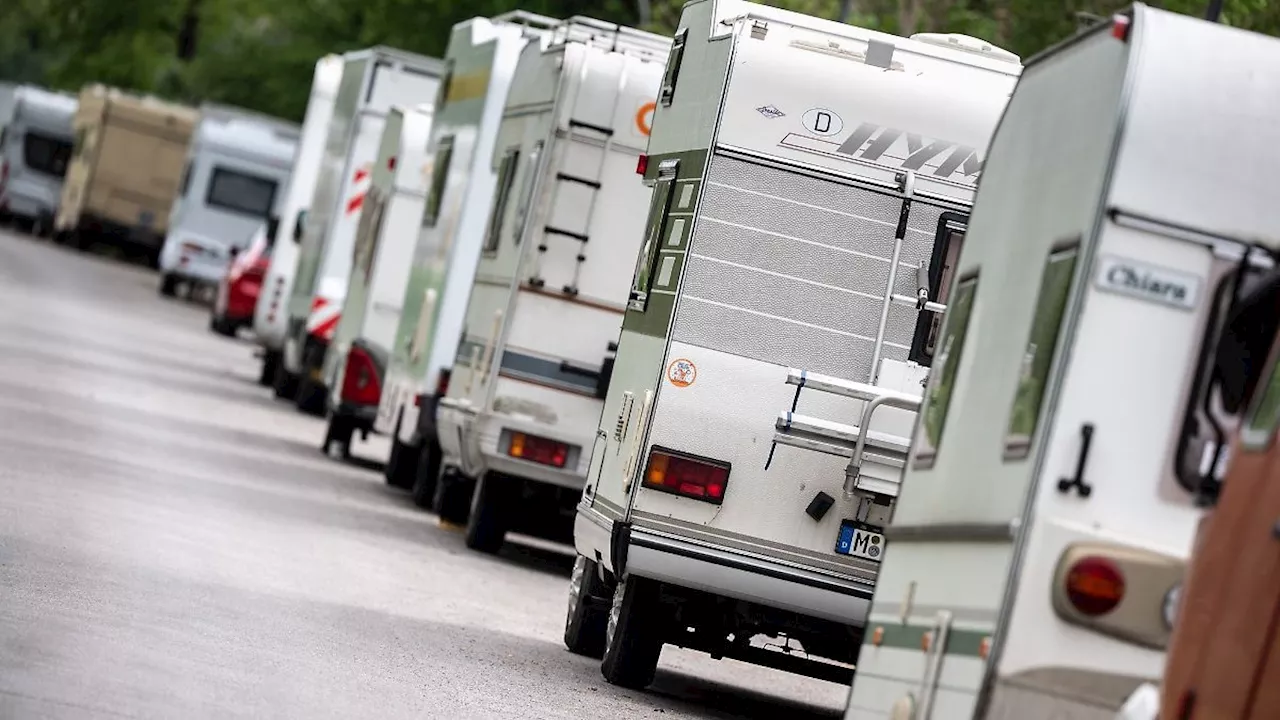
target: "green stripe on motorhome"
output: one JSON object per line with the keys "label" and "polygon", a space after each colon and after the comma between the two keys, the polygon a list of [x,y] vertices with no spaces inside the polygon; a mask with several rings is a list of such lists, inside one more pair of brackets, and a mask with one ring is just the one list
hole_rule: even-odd
{"label": "green stripe on motorhome", "polygon": [[[878,647],[905,650],[914,650],[923,652],[925,636],[937,629],[932,626],[907,625],[892,623],[880,624],[870,623],[865,630],[871,639],[868,643],[871,647]],[[970,630],[951,628],[947,635],[945,655],[955,656],[981,658],[983,640],[990,637],[990,633]],[[880,633],[879,641],[876,643],[876,633]]]}
{"label": "green stripe on motorhome", "polygon": [[628,309],[623,322],[623,330],[661,338],[667,338],[676,305],[675,289],[679,287],[695,220],[694,212],[701,194],[708,155],[707,149],[649,156],[645,176],[647,181],[657,181],[660,164],[674,159],[679,162],[672,184],[670,201],[666,215],[657,214],[655,207],[650,214],[649,223],[665,223],[662,234],[658,239],[650,275],[653,279],[645,310]]}

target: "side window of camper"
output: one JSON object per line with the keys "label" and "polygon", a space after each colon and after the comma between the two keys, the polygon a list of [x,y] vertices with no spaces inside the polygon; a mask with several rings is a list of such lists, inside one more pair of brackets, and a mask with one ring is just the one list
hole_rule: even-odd
{"label": "side window of camper", "polygon": [[193,168],[191,162],[188,162],[185,166],[178,194],[179,198],[185,198],[189,190],[190,182]]}
{"label": "side window of camper", "polygon": [[512,231],[514,242],[519,244],[529,217],[529,213],[532,203],[533,195],[537,182],[539,163],[544,144],[541,140],[533,146],[529,156],[521,190],[521,197]]}
{"label": "side window of camper", "polygon": [[499,166],[494,198],[488,223],[484,243],[482,249],[485,254],[495,254],[499,247],[501,235],[501,226],[506,210],[514,179],[515,171],[518,166],[519,148],[515,147],[507,150],[502,159]]}
{"label": "side window of camper", "polygon": [[[940,218],[928,269],[927,288],[929,300],[943,305],[947,304],[965,235],[967,218],[956,213],[946,212]],[[932,364],[943,319],[943,313],[920,311],[908,359],[926,367]]]}
{"label": "side window of camper", "polygon": [[663,107],[669,107],[672,103],[688,35],[688,28],[681,28],[674,36],[673,42],[659,94],[659,101]]}
{"label": "side window of camper", "polygon": [[938,353],[921,411],[923,432],[917,435],[918,448],[914,465],[915,469],[926,469],[933,466],[941,441],[969,323],[976,297],[978,278],[977,274],[960,279],[950,300],[938,343]]}
{"label": "side window of camper", "polygon": [[1248,451],[1263,451],[1270,447],[1280,424],[1280,363],[1273,354],[1271,370],[1265,377],[1265,384],[1256,395],[1241,432],[1242,445]]}
{"label": "side window of camper", "polygon": [[214,168],[208,187],[206,198],[207,205],[258,218],[266,219],[274,206],[277,183],[273,180],[243,173],[219,166]]}
{"label": "side window of camper", "polygon": [[425,204],[425,210],[422,225],[426,227],[434,227],[438,220],[439,214],[441,208],[452,157],[454,142],[454,136],[446,136],[440,139],[433,164],[429,190]]}
{"label": "side window of camper", "polygon": [[658,171],[658,178],[653,190],[650,214],[648,219],[646,236],[638,257],[628,304],[629,309],[642,312],[646,310],[653,283],[654,270],[665,231],[673,195],[672,191],[678,168],[679,161],[675,159],[661,161]]}
{"label": "side window of camper", "polygon": [[1045,390],[1075,272],[1079,243],[1079,238],[1065,244],[1060,244],[1051,250],[1043,270],[1028,341],[1025,347],[1005,440],[1004,458],[1010,461],[1028,457],[1039,418]]}

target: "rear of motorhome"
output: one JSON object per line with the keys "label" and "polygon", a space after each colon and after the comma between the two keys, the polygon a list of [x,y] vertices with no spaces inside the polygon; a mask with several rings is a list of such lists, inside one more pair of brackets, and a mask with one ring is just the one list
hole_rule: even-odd
{"label": "rear of motorhome", "polygon": [[298,144],[299,128],[293,123],[220,106],[206,106],[190,147],[182,181],[170,213],[170,227],[160,256],[160,294],[172,297],[180,283],[190,287],[213,286],[222,279],[233,256],[247,246],[254,232],[279,214]]}
{"label": "rear of motorhome", "polygon": [[298,378],[294,399],[300,409],[313,414],[324,413],[326,391],[322,373],[325,356],[337,326],[351,268],[354,237],[359,224],[386,114],[394,103],[409,106],[435,100],[445,70],[442,61],[382,46],[343,54],[343,71],[337,94],[318,181],[308,215],[289,303],[283,362],[284,376]]}
{"label": "rear of motorhome", "polygon": [[188,147],[199,117],[197,110],[148,96],[139,97],[97,84],[81,89],[74,126],[76,135],[74,149],[54,224],[55,232],[74,246],[83,248],[92,235],[142,249],[153,264],[157,264],[169,225],[169,213],[181,185]]}
{"label": "rear of motorhome", "polygon": [[37,234],[44,235],[51,230],[61,195],[64,178],[71,158],[74,138],[73,123],[77,106],[76,97],[28,86],[22,86],[13,90],[9,108],[0,108],[0,219],[15,219]]}
{"label": "rear of motorhome", "polygon": [[283,372],[281,360],[288,314],[287,305],[297,264],[307,210],[311,204],[320,172],[337,90],[343,71],[343,59],[337,55],[326,55],[316,62],[310,94],[284,204],[281,210],[277,242],[273,243],[270,263],[263,281],[261,300],[255,307],[253,321],[254,334],[262,349],[263,363],[259,380],[262,385],[272,385],[278,397],[291,398],[296,390],[296,379]]}
{"label": "rear of motorhome", "polygon": [[[565,642],[575,652],[600,656],[607,681],[629,687],[649,685],[664,643],[846,683],[849,679],[882,555],[883,531],[899,488],[913,417],[934,352],[938,312],[953,300],[945,291],[965,230],[986,146],[1021,69],[1016,56],[975,39],[956,35],[897,37],[746,2],[702,0],[686,4],[663,79],[642,172],[654,188],[644,245],[637,255],[610,389],[591,448],[588,480],[578,508]],[[778,652],[757,642],[771,636]]]}
{"label": "rear of motorhome", "polygon": [[435,112],[430,147],[430,185],[421,224],[411,256],[409,273],[374,429],[392,436],[392,447],[385,473],[391,485],[414,490],[414,499],[424,507],[432,503],[440,453],[435,427],[436,403],[445,386],[454,359],[497,180],[497,169],[492,165],[494,146],[507,92],[524,45],[544,42],[557,20],[516,11],[491,18],[472,18],[454,26],[445,57],[448,79]]}
{"label": "rear of motorhome", "polygon": [[404,291],[408,276],[410,259],[426,203],[428,183],[427,151],[434,108],[433,104],[423,104],[413,108],[391,107],[386,117],[381,142],[375,159],[360,224],[356,231],[353,262],[339,322],[324,361],[324,382],[330,393],[327,403],[328,426],[322,446],[326,452],[349,456],[353,434],[357,431],[366,436],[373,428]]}
{"label": "rear of motorhome", "polygon": [[447,522],[467,521],[466,545],[485,552],[497,552],[509,529],[568,539],[573,508],[582,487],[624,309],[630,264],[643,239],[643,219],[651,194],[634,171],[649,132],[650,113],[670,44],[669,38],[576,16],[555,27],[546,47],[531,43],[523,47],[491,156],[498,179],[447,392],[439,402],[436,417],[443,469],[435,491],[437,509]]}
{"label": "rear of motorhome", "polygon": [[[1274,246],[1280,215],[1268,183],[1279,146],[1280,40],[1136,5],[1132,10],[1030,61],[997,130],[955,277],[898,504],[885,534],[888,542],[847,712],[847,718],[1111,718],[1140,683],[1159,682],[1186,560],[1201,513],[1194,497],[1218,485],[1245,393],[1207,369],[1215,352],[1236,353],[1233,375],[1258,369],[1273,333],[1256,353],[1237,343],[1218,348],[1219,329],[1272,260],[1251,249],[1257,241]],[[1187,156],[1170,167],[1169,148],[1197,146],[1208,133],[1225,129],[1252,141]],[[1224,193],[1221,177],[1235,178]],[[1213,69],[1201,61],[1212,51]]]}
{"label": "rear of motorhome", "polygon": [[230,262],[227,271],[219,281],[210,312],[210,329],[219,334],[235,337],[240,328],[250,325],[262,287],[262,283],[269,265],[278,234],[279,224],[274,218],[259,226],[254,232],[246,248],[236,253]]}

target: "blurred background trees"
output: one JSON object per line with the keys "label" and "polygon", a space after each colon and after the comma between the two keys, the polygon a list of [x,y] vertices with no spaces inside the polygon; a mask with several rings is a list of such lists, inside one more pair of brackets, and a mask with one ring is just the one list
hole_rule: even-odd
{"label": "blurred background trees", "polygon": [[[206,99],[300,120],[304,110],[314,63],[322,54],[381,44],[441,57],[452,24],[470,17],[495,15],[518,7],[557,18],[581,14],[670,34],[677,22],[684,0],[300,0],[0,0],[0,80],[31,82],[73,91],[91,80],[195,103]],[[1091,18],[1104,18],[1129,3],[1122,0],[768,0],[771,4],[829,19],[847,18],[849,22],[904,35],[914,32],[956,32],[980,37],[1026,57],[1067,36]],[[1272,0],[1224,0],[1222,22],[1270,34],[1280,34],[1280,3]],[[1202,17],[1207,0],[1169,0],[1149,4]]]}

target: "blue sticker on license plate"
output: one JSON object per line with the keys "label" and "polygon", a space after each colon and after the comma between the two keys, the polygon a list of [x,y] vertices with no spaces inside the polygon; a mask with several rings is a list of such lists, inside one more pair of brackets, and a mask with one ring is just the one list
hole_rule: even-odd
{"label": "blue sticker on license plate", "polygon": [[845,520],[841,523],[835,548],[836,553],[857,557],[879,563],[883,557],[885,542],[884,535],[867,526],[852,520]]}

